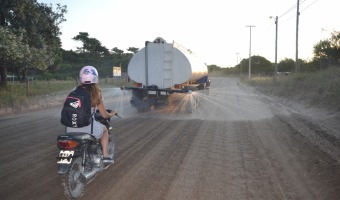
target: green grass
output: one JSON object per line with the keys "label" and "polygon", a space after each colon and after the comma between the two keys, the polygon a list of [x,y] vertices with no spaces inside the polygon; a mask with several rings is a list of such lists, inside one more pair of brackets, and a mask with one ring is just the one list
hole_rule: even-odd
{"label": "green grass", "polygon": [[247,80],[248,83],[258,88],[260,91],[293,100],[301,101],[305,103],[309,106],[320,106],[328,108],[335,110],[340,110],[340,68],[330,68],[325,70],[317,72],[309,73],[301,73],[291,74],[287,76],[281,76],[277,77],[276,81],[271,77],[257,77]]}
{"label": "green grass", "polygon": [[[54,93],[71,91],[77,85],[77,81],[44,81],[37,80],[29,82],[28,88],[28,94],[27,91],[27,87],[26,83],[12,82],[8,82],[7,87],[0,87],[0,109],[5,109],[10,108],[16,110],[20,110],[20,108],[28,106],[34,104],[37,98]],[[125,79],[118,79],[109,78],[105,79],[101,79],[99,84],[101,88],[114,87],[118,87],[122,85],[126,85],[131,83],[127,83]]]}

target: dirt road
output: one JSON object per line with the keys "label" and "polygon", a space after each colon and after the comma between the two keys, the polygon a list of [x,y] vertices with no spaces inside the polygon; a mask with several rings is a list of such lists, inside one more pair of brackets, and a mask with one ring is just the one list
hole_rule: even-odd
{"label": "dirt road", "polygon": [[[197,92],[186,96],[185,101],[177,102],[184,106],[189,102],[195,107],[192,113],[171,106],[146,113],[137,113],[129,104],[129,92],[116,89],[104,90],[107,107],[116,109],[124,118],[112,120],[117,140],[118,150],[115,164],[100,174],[86,186],[83,200],[110,200],[114,199],[129,200],[174,199],[172,200],[221,199],[313,199],[318,200],[323,199],[332,200],[340,199],[340,134],[335,117],[327,113],[307,110],[289,105],[272,98],[259,94],[251,88],[244,85],[234,78],[213,78],[210,90],[205,92]],[[64,131],[59,121],[60,108],[40,111],[0,118],[0,199],[5,200],[50,200],[65,200],[59,176],[56,172],[56,158],[58,151],[56,145],[56,137]]]}

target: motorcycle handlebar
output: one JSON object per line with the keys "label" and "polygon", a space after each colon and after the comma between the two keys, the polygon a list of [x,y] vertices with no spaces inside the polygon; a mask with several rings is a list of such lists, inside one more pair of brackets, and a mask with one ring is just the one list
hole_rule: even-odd
{"label": "motorcycle handlebar", "polygon": [[[109,123],[109,122],[111,118],[112,117],[107,118],[103,118],[100,113],[99,110],[96,110],[96,113],[94,115],[95,120],[101,123],[107,127],[109,129],[111,129],[111,127]],[[110,113],[113,110],[107,109],[106,111]],[[119,113],[115,113],[115,116],[120,117],[118,118],[122,118],[117,114]]]}
{"label": "motorcycle handlebar", "polygon": [[[103,118],[99,111],[100,110],[96,110],[95,117],[98,119],[104,119],[106,118]],[[120,118],[122,117],[117,113],[115,113],[115,117],[116,116]],[[110,109],[106,109],[106,111],[110,113],[111,112],[113,111]],[[110,116],[109,118],[106,119],[108,120],[110,120]]]}
{"label": "motorcycle handlebar", "polygon": [[[122,117],[120,116],[119,115],[116,111],[115,116],[116,116],[120,118]],[[105,110],[110,113],[111,112],[113,111],[110,109]]]}

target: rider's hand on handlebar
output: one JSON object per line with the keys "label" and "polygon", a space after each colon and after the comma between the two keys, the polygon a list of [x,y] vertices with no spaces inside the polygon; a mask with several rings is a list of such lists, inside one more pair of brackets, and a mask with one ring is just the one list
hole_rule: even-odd
{"label": "rider's hand on handlebar", "polygon": [[121,115],[120,117],[116,111],[115,113],[113,114],[119,118],[121,118]]}
{"label": "rider's hand on handlebar", "polygon": [[113,110],[110,111],[112,112],[109,112],[111,116],[117,115],[117,113]]}
{"label": "rider's hand on handlebar", "polygon": [[109,113],[110,117],[116,116],[120,118],[121,118],[118,114],[118,113],[113,110],[109,109],[105,110]]}

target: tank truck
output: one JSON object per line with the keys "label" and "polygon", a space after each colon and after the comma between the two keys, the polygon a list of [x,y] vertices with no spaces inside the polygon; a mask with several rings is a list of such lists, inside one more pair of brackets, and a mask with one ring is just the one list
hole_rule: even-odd
{"label": "tank truck", "polygon": [[130,103],[137,108],[139,112],[147,111],[153,106],[160,106],[167,105],[169,101],[169,96],[175,93],[182,93],[186,94],[198,90],[203,90],[208,89],[210,85],[210,81],[208,77],[208,69],[206,65],[197,58],[191,50],[187,49],[176,43],[168,43],[162,38],[158,37],[153,42],[147,41],[145,43],[145,47],[139,50],[131,59],[128,65],[128,77],[134,82],[133,87],[123,87],[122,89],[132,90],[132,95]]}

